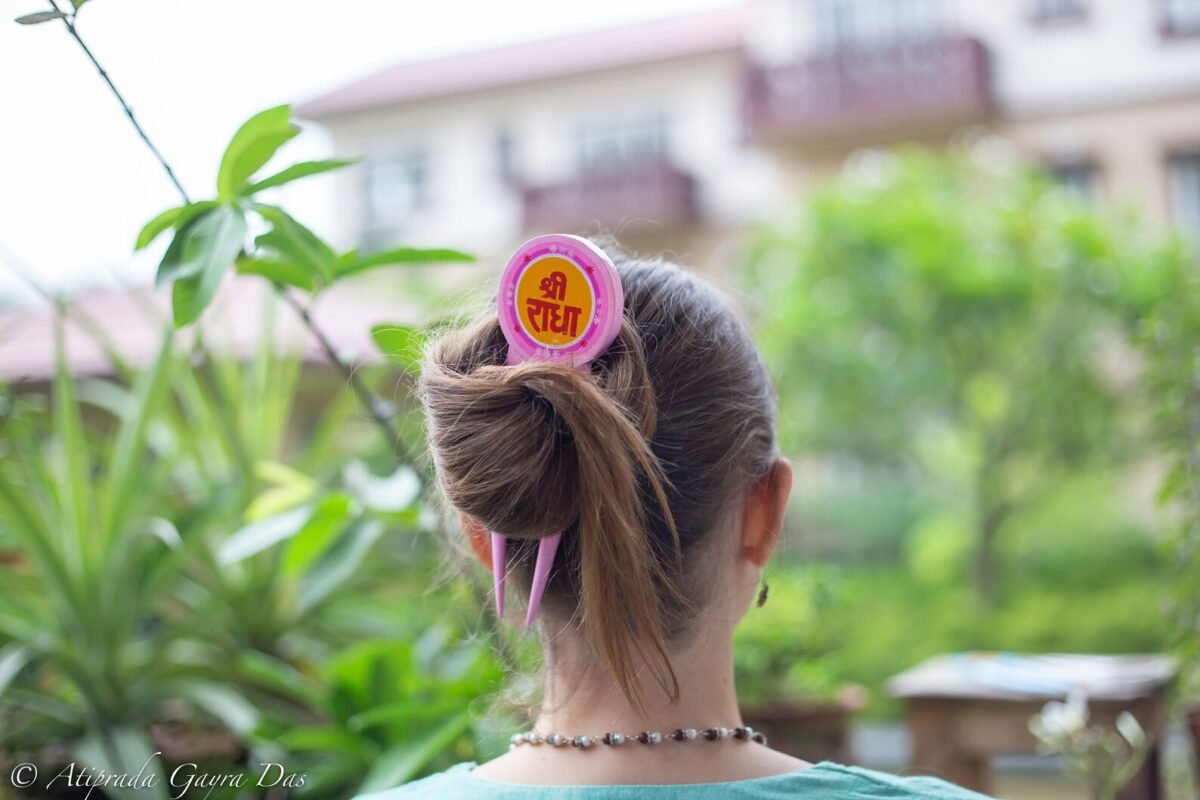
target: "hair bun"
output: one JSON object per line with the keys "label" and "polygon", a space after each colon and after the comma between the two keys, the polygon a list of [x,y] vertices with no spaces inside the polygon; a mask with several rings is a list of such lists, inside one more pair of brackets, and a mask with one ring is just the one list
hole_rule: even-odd
{"label": "hair bun", "polygon": [[488,528],[513,539],[537,539],[577,526],[580,596],[586,635],[598,655],[617,669],[616,680],[631,698],[637,694],[631,666],[640,652],[670,694],[678,691],[667,660],[660,593],[677,594],[645,532],[646,498],[670,528],[678,558],[678,538],[662,484],[661,471],[649,444],[657,421],[655,395],[636,330],[626,320],[612,346],[585,371],[566,363],[534,360],[507,367],[498,321],[494,313],[472,328],[443,336],[434,343],[421,378],[421,391],[429,422],[429,439],[441,485],[450,503]]}
{"label": "hair bun", "polygon": [[[614,440],[604,433],[614,427],[629,428],[645,441],[654,433],[654,395],[635,332],[626,322],[619,337],[594,366],[595,373],[585,372],[566,363],[534,360],[511,366],[500,363],[472,363],[472,353],[459,352],[452,337],[445,337],[436,344],[422,377],[422,390],[429,413],[429,435],[441,483],[449,502],[490,529],[517,538],[536,538],[560,531],[580,517],[580,456],[590,461],[620,454],[588,452],[581,455],[578,443],[581,438],[599,447]],[[502,353],[493,349],[488,360],[502,360]]]}

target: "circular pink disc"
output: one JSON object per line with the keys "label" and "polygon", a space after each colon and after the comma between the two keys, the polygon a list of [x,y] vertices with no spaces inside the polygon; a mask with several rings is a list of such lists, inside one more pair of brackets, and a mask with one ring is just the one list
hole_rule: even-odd
{"label": "circular pink disc", "polygon": [[606,350],[616,337],[621,325],[624,298],[619,276],[612,261],[596,246],[581,237],[563,234],[548,234],[530,239],[519,247],[509,261],[501,277],[497,307],[504,334],[509,344],[508,363],[513,364],[532,358],[567,360],[576,365],[584,365]]}

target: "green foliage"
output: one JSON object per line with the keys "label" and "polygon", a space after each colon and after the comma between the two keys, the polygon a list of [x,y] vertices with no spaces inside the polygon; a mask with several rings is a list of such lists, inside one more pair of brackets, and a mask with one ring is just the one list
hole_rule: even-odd
{"label": "green foliage", "polygon": [[422,353],[426,337],[423,332],[413,327],[394,323],[372,326],[371,337],[381,352],[406,371],[413,374],[419,373]]}
{"label": "green foliage", "polygon": [[1200,695],[1200,576],[1200,271],[1196,269],[1200,254],[1179,242],[1174,260],[1156,269],[1155,277],[1163,287],[1163,300],[1149,305],[1139,320],[1137,342],[1145,359],[1144,381],[1153,403],[1153,422],[1157,443],[1168,456],[1167,471],[1158,497],[1176,523],[1168,544],[1174,583],[1172,615],[1178,630],[1177,644],[1184,659],[1184,691],[1194,697]]}
{"label": "green foliage", "polygon": [[[300,362],[277,349],[269,305],[259,354],[246,362],[212,355],[201,340],[185,351],[167,334],[158,360],[144,374],[132,373],[118,381],[92,379],[76,384],[61,365],[50,409],[36,395],[11,397],[0,443],[0,593],[0,752],[63,745],[81,763],[118,772],[136,772],[155,749],[153,730],[186,707],[188,724],[222,732],[274,759],[307,764],[308,751],[279,749],[279,732],[306,726],[350,725],[340,706],[330,704],[344,675],[332,667],[352,645],[371,650],[374,642],[433,629],[463,599],[443,592],[428,612],[417,609],[439,554],[422,526],[426,514],[419,476],[407,465],[378,476],[367,464],[372,451],[342,449],[356,416],[351,393],[344,389],[329,402],[318,425],[298,441],[289,436]],[[421,725],[349,730],[365,760],[388,755],[389,767],[372,780],[420,770],[461,746],[465,704],[493,686],[496,671],[485,648],[472,644],[478,663],[468,668],[458,646],[446,638],[437,661],[416,659],[413,679],[388,691],[414,690],[446,714]],[[436,701],[443,696],[458,698],[454,711]]]}
{"label": "green foliage", "polygon": [[1039,175],[996,172],[962,157],[947,158],[915,152],[885,160],[875,175],[841,182],[815,194],[798,223],[760,232],[751,266],[752,287],[763,296],[759,335],[783,399],[783,438],[789,452],[860,464],[863,471],[908,484],[912,493],[935,499],[934,509],[970,526],[979,589],[986,598],[996,593],[994,540],[1009,518],[1066,475],[1125,460],[1136,448],[1137,410],[1111,361],[1128,353],[1132,320],[1164,294],[1156,265],[1172,261],[1172,249],[1151,243],[1112,220],[1105,220]]}
{"label": "green foliage", "polygon": [[461,632],[436,623],[407,639],[374,640],[344,649],[323,668],[332,691],[326,696],[323,724],[297,726],[279,733],[279,742],[297,755],[297,763],[313,781],[305,787],[305,797],[348,796],[397,786],[435,767],[445,768],[447,752],[456,758],[473,751],[479,717],[478,698],[495,691],[504,678],[488,647],[461,639]]}
{"label": "green foliage", "polygon": [[[93,380],[89,400],[116,420],[95,424],[60,356],[51,413],[35,397],[12,400],[0,418],[0,558],[0,754],[62,745],[83,763],[112,775],[155,769],[155,724],[179,721],[278,754],[260,735],[327,721],[359,739],[358,760],[316,765],[350,787],[383,787],[425,769],[472,724],[464,706],[484,689],[486,651],[472,643],[474,661],[449,652],[432,668],[429,659],[393,671],[380,636],[395,635],[398,620],[414,621],[406,609],[382,608],[371,593],[384,584],[413,594],[429,573],[429,543],[411,535],[400,559],[379,557],[385,530],[421,533],[428,514],[416,472],[389,460],[384,478],[338,448],[355,442],[347,390],[336,393],[328,413],[300,435],[301,452],[286,452],[298,361],[277,355],[269,335],[255,360],[213,359],[198,330],[191,353],[178,350],[168,334],[153,368],[138,375],[119,353],[108,353],[121,382]],[[236,131],[219,162],[215,196],[193,203],[73,25],[84,0],[71,0],[71,12],[47,11],[17,18],[25,26],[60,19],[97,68],[185,202],[149,220],[134,243],[139,251],[170,231],[155,282],[171,288],[175,327],[200,320],[230,268],[270,280],[280,290],[320,291],[338,281],[379,267],[470,260],[470,255],[444,248],[339,253],[283,209],[259,200],[262,192],[355,163],[348,160],[306,161],[261,176],[280,148],[301,132],[285,105],[252,116]],[[385,695],[385,687],[428,701],[423,706],[346,715],[348,696],[363,709]],[[398,452],[404,449],[362,378],[332,355]],[[333,657],[352,641],[373,660],[371,694],[362,694],[353,653]],[[387,683],[389,677],[420,676],[420,682]],[[319,338],[322,333],[301,309],[301,319]],[[472,671],[469,680],[446,664]]]}
{"label": "green foliage", "polygon": [[[779,588],[795,583],[805,592],[809,565],[780,565],[770,574],[771,598],[763,609],[751,609],[737,633],[736,661],[741,699],[751,702],[772,694],[795,698],[826,698],[848,683],[862,684],[869,690],[868,716],[898,718],[903,710],[887,696],[886,679],[934,655],[971,650],[1023,652],[1135,653],[1156,652],[1170,646],[1174,623],[1160,613],[1162,602],[1161,563],[1107,574],[1099,584],[1061,586],[1039,574],[1014,574],[1002,596],[990,607],[982,605],[965,582],[924,583],[901,565],[823,566],[823,580],[835,588],[815,621],[806,611],[773,610]],[[773,627],[775,639],[742,634],[742,626]]]}
{"label": "green foliage", "polygon": [[0,585],[0,635],[11,642],[0,653],[0,749],[75,742],[79,758],[94,766],[136,772],[152,751],[147,725],[163,718],[163,704],[172,698],[192,694],[224,698],[224,710],[234,707],[230,689],[219,682],[220,653],[186,632],[152,625],[156,608],[169,594],[190,544],[161,513],[175,459],[153,447],[151,432],[182,364],[172,355],[172,338],[165,337],[155,362],[127,389],[110,388],[120,410],[102,432],[84,426],[85,410],[62,356],[61,334],[52,410],[48,417],[34,404],[17,397],[4,421],[3,451],[0,455],[0,518],[6,538],[20,545],[21,560],[5,569]]}
{"label": "green foliage", "polygon": [[[308,292],[316,292],[344,278],[382,267],[474,260],[470,255],[447,248],[400,248],[362,256],[354,250],[339,254],[319,236],[280,207],[257,200],[258,193],[304,178],[340,169],[358,162],[344,159],[299,162],[252,183],[252,179],[300,129],[292,119],[289,105],[270,108],[250,118],[239,128],[226,148],[218,172],[216,197],[168,209],[147,222],[137,237],[135,249],[143,249],[164,233],[172,231],[172,240],[161,259],[156,279],[158,286],[171,285],[173,317],[178,328],[196,321],[211,302],[232,264],[240,274],[263,276],[279,287],[292,287]],[[267,228],[250,243],[246,240],[250,229]]]}
{"label": "green foliage", "polygon": [[413,265],[435,263],[471,262],[475,258],[462,252],[444,248],[421,248],[399,247],[361,256],[355,251],[350,251],[339,258],[336,273],[339,278],[349,277],[377,267],[397,265]]}
{"label": "green foliage", "polygon": [[735,671],[740,701],[746,705],[757,705],[773,701],[806,698],[829,699],[840,687],[840,676],[823,669],[822,660],[840,648],[846,631],[830,624],[830,611],[844,601],[840,576],[834,568],[816,565],[768,572],[769,592],[766,604],[751,611],[735,631]]}
{"label": "green foliage", "polygon": [[218,201],[229,201],[241,196],[248,180],[266,164],[280,147],[300,133],[300,128],[292,122],[290,106],[282,105],[259,112],[246,121],[233,136],[224,153],[217,174]]}
{"label": "green foliage", "polygon": [[359,159],[334,159],[332,160],[323,160],[299,162],[255,183],[246,190],[245,194],[254,194],[263,190],[277,187],[302,178],[335,170],[358,163]]}

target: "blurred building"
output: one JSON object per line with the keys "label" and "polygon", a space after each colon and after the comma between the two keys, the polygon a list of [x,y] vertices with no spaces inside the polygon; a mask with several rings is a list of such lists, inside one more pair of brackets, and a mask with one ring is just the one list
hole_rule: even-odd
{"label": "blurred building", "polygon": [[340,236],[348,242],[374,248],[398,241],[464,246],[482,253],[502,253],[526,234],[553,230],[610,233],[635,250],[670,250],[691,263],[712,267],[728,258],[746,224],[769,215],[840,169],[849,154],[861,148],[911,141],[942,147],[966,129],[984,127],[1005,136],[1067,184],[1098,201],[1134,205],[1157,225],[1173,223],[1200,236],[1200,0],[753,0],[729,8],[391,67],[304,103],[298,112],[330,129],[339,153],[366,156],[363,165],[340,176]]}

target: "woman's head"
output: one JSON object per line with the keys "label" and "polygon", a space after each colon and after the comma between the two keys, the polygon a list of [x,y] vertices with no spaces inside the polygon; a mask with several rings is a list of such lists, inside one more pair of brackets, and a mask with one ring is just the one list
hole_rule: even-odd
{"label": "woman's head", "polygon": [[713,553],[729,552],[729,520],[775,464],[775,401],[767,373],[747,331],[725,299],[701,280],[665,263],[616,260],[625,294],[625,321],[615,343],[586,370],[540,360],[506,366],[507,345],[493,310],[468,327],[445,334],[431,345],[420,386],[429,424],[429,442],[447,500],[476,527],[509,536],[509,568],[522,586],[528,586],[538,539],[564,531],[542,608],[576,626],[634,705],[641,702],[633,670],[644,662],[671,697],[676,689],[668,655],[672,646],[687,636],[714,596]]}

